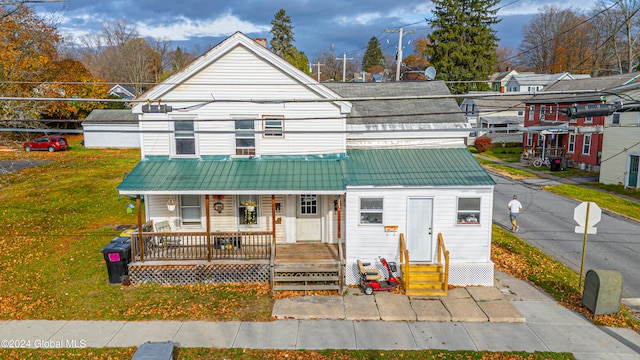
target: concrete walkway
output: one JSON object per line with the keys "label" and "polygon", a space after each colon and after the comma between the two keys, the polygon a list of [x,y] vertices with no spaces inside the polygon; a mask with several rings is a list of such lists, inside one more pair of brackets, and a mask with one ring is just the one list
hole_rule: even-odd
{"label": "concrete walkway", "polygon": [[[116,347],[134,347],[149,341],[154,342],[172,341],[180,347],[287,349],[370,349],[391,350],[400,349],[413,350],[428,349],[459,350],[572,352],[578,359],[640,359],[640,334],[631,330],[595,326],[586,318],[561,306],[555,301],[529,284],[502,273],[497,273],[496,290],[504,296],[497,300],[478,301],[473,290],[467,292],[468,298],[460,290],[448,300],[434,298],[426,301],[440,302],[452,316],[450,320],[439,318],[434,321],[423,321],[418,318],[427,305],[420,302],[399,300],[394,294],[377,293],[373,296],[347,295],[343,301],[337,296],[326,300],[337,309],[332,316],[339,317],[360,313],[350,307],[364,306],[362,314],[369,314],[377,306],[379,319],[362,320],[310,320],[288,319],[265,322],[147,321],[132,322],[120,321],[56,321],[36,320],[0,322],[1,347],[10,347],[9,339],[31,348]],[[527,322],[494,322],[489,315],[482,319],[455,319],[450,309],[467,306],[456,301],[471,298],[484,313],[485,309],[477,303],[506,300]],[[415,314],[415,320],[382,321],[397,316],[390,311],[395,308],[398,314],[410,314],[409,307]],[[312,301],[304,300],[309,309],[319,309]],[[283,312],[287,304],[278,299],[277,306]],[[293,304],[288,313],[293,314]]]}

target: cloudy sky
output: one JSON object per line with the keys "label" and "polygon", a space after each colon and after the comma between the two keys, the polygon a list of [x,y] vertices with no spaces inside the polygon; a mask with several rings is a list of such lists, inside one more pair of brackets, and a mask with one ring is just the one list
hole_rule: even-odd
{"label": "cloudy sky", "polygon": [[[198,54],[235,32],[240,31],[251,37],[263,37],[270,40],[271,21],[278,10],[283,8],[290,17],[294,27],[295,46],[311,59],[321,51],[330,51],[332,47],[337,56],[346,52],[348,57],[362,58],[370,37],[377,36],[382,45],[384,53],[394,54],[398,41],[398,34],[384,31],[400,29],[415,30],[415,34],[404,35],[403,42],[405,54],[413,48],[410,40],[427,35],[429,29],[425,19],[432,18],[432,3],[428,0],[406,0],[402,1],[384,0],[355,1],[335,0],[237,0],[233,1],[209,0],[108,0],[104,1],[84,0],[68,0],[36,5],[37,12],[56,12],[60,15],[58,28],[66,38],[79,37],[89,32],[96,32],[104,20],[123,19],[135,24],[141,35],[159,38],[169,38],[175,46],[180,46]],[[596,0],[503,0],[498,15],[502,22],[495,27],[501,40],[500,45],[517,48],[520,41],[522,25],[545,4],[589,10]]]}

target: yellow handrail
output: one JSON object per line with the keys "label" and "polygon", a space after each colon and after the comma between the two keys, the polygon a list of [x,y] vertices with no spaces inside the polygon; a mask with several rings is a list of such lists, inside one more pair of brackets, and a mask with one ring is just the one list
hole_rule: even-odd
{"label": "yellow handrail", "polygon": [[445,261],[444,282],[444,286],[445,292],[447,288],[448,290],[448,283],[449,261],[449,251],[447,250],[446,249],[443,238],[442,233],[438,233],[438,263],[442,263],[442,255],[444,255]]}
{"label": "yellow handrail", "polygon": [[[403,232],[400,235],[400,264],[402,272],[402,278],[401,278],[405,291],[409,286],[409,277],[410,279],[409,266],[410,261],[409,258],[409,252],[406,246],[406,242]],[[438,244],[437,259],[438,263],[442,263],[442,258],[444,255],[444,290],[448,289],[449,256],[449,251],[446,249],[443,238],[442,233],[438,233]]]}
{"label": "yellow handrail", "polygon": [[408,288],[409,282],[409,253],[406,246],[406,242],[403,233],[400,233],[400,264],[402,272],[402,278],[401,278],[405,292]]}

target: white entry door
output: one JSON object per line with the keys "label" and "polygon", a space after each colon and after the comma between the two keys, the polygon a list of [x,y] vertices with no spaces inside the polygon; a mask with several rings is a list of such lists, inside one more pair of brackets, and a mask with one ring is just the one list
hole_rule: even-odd
{"label": "white entry door", "polygon": [[312,241],[313,242],[322,242],[322,225],[320,207],[320,203],[317,195],[312,195],[300,195],[298,199],[296,227],[296,237],[297,241],[304,242]]}
{"label": "white entry door", "polygon": [[420,262],[433,262],[432,253],[433,249],[432,242],[432,213],[433,199],[425,198],[409,198],[407,217],[408,221],[407,226],[407,235],[406,242],[410,260]]}

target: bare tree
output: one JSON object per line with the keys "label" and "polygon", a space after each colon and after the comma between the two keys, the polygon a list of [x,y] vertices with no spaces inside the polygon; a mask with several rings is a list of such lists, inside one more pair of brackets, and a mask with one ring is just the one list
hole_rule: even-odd
{"label": "bare tree", "polygon": [[593,41],[595,29],[591,24],[586,21],[586,16],[579,11],[571,8],[563,9],[556,6],[545,5],[530,23],[523,26],[523,39],[520,44],[519,52],[521,57],[520,62],[521,66],[529,70],[541,73],[555,73],[564,71],[582,73],[589,72],[594,54],[595,45]]}
{"label": "bare tree", "polygon": [[593,23],[601,33],[604,40],[603,44],[612,50],[612,55],[615,59],[618,73],[633,71],[633,65],[637,57],[638,43],[638,37],[640,34],[640,23],[636,16],[640,10],[640,1],[636,0],[620,0],[616,1],[608,0],[599,0],[594,7],[593,12],[595,17]]}
{"label": "bare tree", "polygon": [[84,49],[81,56],[81,61],[94,76],[101,78],[112,84],[118,83],[131,85],[138,95],[145,91],[151,84],[159,81],[163,73],[163,58],[168,52],[170,41],[165,39],[152,39],[148,41],[140,37],[136,28],[125,19],[108,22],[104,22],[100,32],[86,35],[81,39]]}

